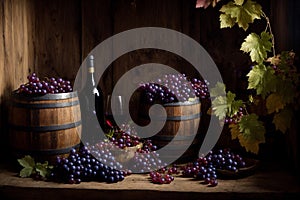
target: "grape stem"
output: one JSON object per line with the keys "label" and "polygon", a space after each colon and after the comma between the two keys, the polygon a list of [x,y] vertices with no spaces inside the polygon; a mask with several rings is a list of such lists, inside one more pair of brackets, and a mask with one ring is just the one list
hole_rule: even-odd
{"label": "grape stem", "polygon": [[262,11],[262,15],[265,19],[267,23],[267,25],[265,29],[265,31],[266,33],[268,29],[269,31],[271,36],[272,48],[273,55],[274,57],[276,56],[275,47],[275,41],[271,26],[270,21],[268,16],[267,18],[267,15],[263,12]]}

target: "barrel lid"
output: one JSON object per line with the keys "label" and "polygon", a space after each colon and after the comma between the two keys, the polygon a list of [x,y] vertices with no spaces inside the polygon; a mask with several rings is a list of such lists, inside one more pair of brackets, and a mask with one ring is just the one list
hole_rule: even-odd
{"label": "barrel lid", "polygon": [[41,95],[29,95],[18,93],[17,90],[15,90],[12,92],[12,96],[15,98],[25,100],[59,100],[73,98],[78,96],[78,95],[77,91],[70,92],[64,93],[49,94]]}
{"label": "barrel lid", "polygon": [[199,104],[200,102],[199,98],[195,98],[189,101],[181,102],[168,103],[162,105],[166,107],[171,106],[186,106],[190,105]]}

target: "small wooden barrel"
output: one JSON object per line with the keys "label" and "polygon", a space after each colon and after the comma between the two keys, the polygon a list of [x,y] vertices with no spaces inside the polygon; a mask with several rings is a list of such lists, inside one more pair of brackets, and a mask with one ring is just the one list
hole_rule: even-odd
{"label": "small wooden barrel", "polygon": [[79,148],[81,133],[81,121],[80,106],[77,92],[53,94],[48,94],[41,96],[30,97],[13,92],[10,107],[9,118],[10,132],[9,136],[13,154],[18,158],[29,154],[37,160],[53,162],[56,156],[67,156],[71,149],[72,148]]}
{"label": "small wooden barrel", "polygon": [[[183,102],[164,104],[163,106],[167,112],[166,122],[164,126],[160,132],[150,138],[154,144],[158,146],[159,149],[167,145],[172,141],[173,143],[168,146],[169,151],[169,158],[173,160],[179,157],[174,163],[186,163],[192,161],[198,157],[198,155],[201,143],[198,129],[200,124],[201,110],[201,103],[197,98],[196,100],[187,102]],[[142,113],[141,118],[142,125],[145,125],[150,122],[149,116],[145,117],[145,113],[148,113],[150,106],[143,105]],[[181,156],[180,152],[184,150],[186,144],[188,148]],[[154,118],[152,123],[155,123],[155,120],[159,120],[159,116],[156,118]],[[195,133],[196,135],[192,134]]]}

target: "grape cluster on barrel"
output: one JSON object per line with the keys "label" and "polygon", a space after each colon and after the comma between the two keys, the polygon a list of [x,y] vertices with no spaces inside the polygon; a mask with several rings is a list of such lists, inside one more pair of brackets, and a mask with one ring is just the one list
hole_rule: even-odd
{"label": "grape cluster on barrel", "polygon": [[[159,158],[159,156],[156,151],[157,150],[157,146],[153,144],[150,139],[143,139],[137,136],[137,133],[133,126],[129,124],[122,124],[119,129],[115,129],[109,136],[109,140],[111,141],[110,145],[110,151],[114,152],[114,148],[127,149],[133,147],[135,151],[132,157],[128,158],[127,163],[136,172],[142,173],[156,169],[158,169],[166,165],[166,164],[162,162]],[[98,149],[103,153],[102,147],[104,144],[98,145]],[[107,150],[107,144],[105,144]],[[100,158],[102,156],[99,154]]]}
{"label": "grape cluster on barrel", "polygon": [[72,92],[73,90],[72,86],[70,81],[62,79],[63,78],[53,78],[55,77],[50,78],[46,78],[42,80],[42,79],[38,77],[36,73],[33,73],[27,77],[28,81],[26,84],[21,84],[19,88],[18,87],[17,92],[21,94],[36,95],[52,94],[61,93]]}
{"label": "grape cluster on barrel", "polygon": [[209,98],[208,85],[208,81],[201,81],[200,79],[194,78],[191,80],[188,79],[185,74],[167,74],[162,77],[150,82],[146,83],[142,83],[139,88],[142,92],[142,96],[145,102],[150,104],[156,102],[161,103],[165,103],[184,102],[197,97],[204,99]]}
{"label": "grape cluster on barrel", "polygon": [[223,149],[225,150],[219,149],[221,150],[213,151],[209,152],[206,156],[200,157],[194,162],[186,165],[182,167],[182,175],[186,177],[193,177],[197,179],[202,180],[207,184],[211,186],[215,186],[218,184],[217,177],[217,169],[225,170],[229,170],[230,171],[235,172],[239,169],[245,167],[246,164],[242,157],[238,154],[236,154],[230,151],[230,149]]}
{"label": "grape cluster on barrel", "polygon": [[155,151],[157,150],[157,146],[151,143],[153,142],[149,139],[143,139],[137,136],[137,133],[133,126],[132,126],[129,124],[122,124],[120,128],[111,128],[111,133],[110,131],[107,135],[110,141],[118,147],[122,149],[129,147],[133,147],[141,144],[141,145],[142,150],[144,150],[148,152]]}

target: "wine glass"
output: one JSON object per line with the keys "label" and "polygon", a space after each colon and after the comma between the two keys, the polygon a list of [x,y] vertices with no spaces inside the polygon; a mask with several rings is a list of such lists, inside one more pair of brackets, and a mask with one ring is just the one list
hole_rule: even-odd
{"label": "wine glass", "polygon": [[[105,108],[105,113],[106,119],[110,121],[112,126],[115,127],[122,124],[126,122],[126,104],[125,97],[120,95],[108,95],[106,99]],[[118,122],[120,123],[117,123]]]}

